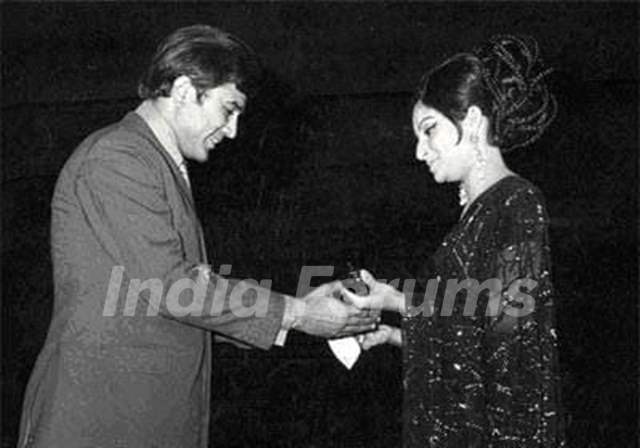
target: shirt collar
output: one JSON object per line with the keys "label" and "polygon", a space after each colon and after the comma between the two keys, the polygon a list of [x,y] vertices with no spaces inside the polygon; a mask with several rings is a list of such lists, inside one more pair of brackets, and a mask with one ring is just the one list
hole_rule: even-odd
{"label": "shirt collar", "polygon": [[147,124],[161,144],[163,148],[170,156],[178,168],[185,164],[185,160],[178,147],[177,140],[175,134],[162,116],[153,106],[150,100],[144,100],[135,111]]}

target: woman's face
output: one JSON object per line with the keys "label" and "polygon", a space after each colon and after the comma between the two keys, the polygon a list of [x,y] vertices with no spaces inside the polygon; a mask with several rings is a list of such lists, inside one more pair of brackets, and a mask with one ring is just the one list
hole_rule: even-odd
{"label": "woman's face", "polygon": [[454,124],[446,117],[435,109],[418,102],[413,108],[413,129],[418,140],[416,147],[416,158],[427,163],[435,181],[439,183],[463,181],[471,168],[475,158],[471,147],[464,138],[459,141],[459,133]]}

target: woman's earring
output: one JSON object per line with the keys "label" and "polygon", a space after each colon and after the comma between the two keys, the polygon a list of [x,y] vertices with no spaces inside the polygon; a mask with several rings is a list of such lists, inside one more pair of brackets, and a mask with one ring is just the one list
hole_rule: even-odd
{"label": "woman's earring", "polygon": [[483,158],[483,160],[480,163],[479,175],[478,177],[479,181],[483,182],[485,179],[485,169],[486,163]]}
{"label": "woman's earring", "polygon": [[478,180],[481,182],[485,180],[485,177],[486,159],[482,154],[480,150],[478,148],[477,152],[478,172]]}

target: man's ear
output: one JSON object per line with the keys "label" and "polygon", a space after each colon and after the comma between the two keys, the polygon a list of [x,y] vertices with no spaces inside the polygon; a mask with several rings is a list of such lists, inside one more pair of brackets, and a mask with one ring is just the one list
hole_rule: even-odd
{"label": "man's ear", "polygon": [[171,98],[179,104],[183,104],[189,101],[192,101],[196,96],[196,92],[195,88],[192,84],[191,79],[185,75],[181,75],[174,80],[171,91]]}

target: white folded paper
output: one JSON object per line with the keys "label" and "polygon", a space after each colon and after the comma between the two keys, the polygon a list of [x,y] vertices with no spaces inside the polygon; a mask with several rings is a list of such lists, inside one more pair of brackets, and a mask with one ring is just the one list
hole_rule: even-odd
{"label": "white folded paper", "polygon": [[360,345],[356,339],[356,337],[350,336],[341,338],[328,340],[329,346],[335,356],[347,369],[351,369],[358,359],[361,353],[361,349]]}

